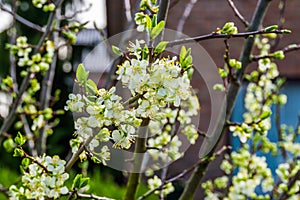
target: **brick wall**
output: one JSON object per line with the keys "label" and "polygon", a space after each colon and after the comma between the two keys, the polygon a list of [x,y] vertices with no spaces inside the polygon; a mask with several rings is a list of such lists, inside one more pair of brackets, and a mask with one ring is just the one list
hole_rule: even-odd
{"label": "brick wall", "polygon": [[[226,0],[199,0],[195,5],[190,15],[185,24],[183,33],[191,36],[195,36],[210,33],[216,29],[216,27],[222,27],[226,22],[231,21],[235,22],[238,26],[240,32],[244,31],[244,27],[231,10]],[[289,35],[285,35],[279,44],[279,48],[291,43],[300,43],[300,0],[289,0],[287,3],[284,28],[290,29],[294,32]],[[300,66],[298,66],[300,62],[300,51],[289,53],[284,61],[279,61],[281,74],[290,78],[300,78]],[[207,50],[218,66],[222,66],[223,64],[224,44],[221,38],[213,41],[211,40],[199,43]],[[168,20],[167,27],[176,30],[178,22],[186,5],[191,0],[182,0],[170,10]],[[244,17],[249,21],[250,21],[256,5],[257,1],[253,0],[235,0],[236,5]],[[269,25],[277,24],[279,18],[278,5],[280,0],[273,0],[270,5],[269,9],[263,24],[265,27]],[[231,39],[230,42],[231,56],[238,58],[243,43],[243,39]]]}

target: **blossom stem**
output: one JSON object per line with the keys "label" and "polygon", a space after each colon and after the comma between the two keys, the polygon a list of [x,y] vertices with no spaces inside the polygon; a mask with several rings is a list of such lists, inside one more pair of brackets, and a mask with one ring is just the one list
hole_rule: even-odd
{"label": "blossom stem", "polygon": [[80,154],[85,150],[85,146],[89,144],[92,140],[94,137],[95,136],[91,136],[84,142],[86,143],[82,144],[76,153],[72,155],[71,159],[70,159],[66,165],[65,170],[65,171],[69,171],[78,159]]}

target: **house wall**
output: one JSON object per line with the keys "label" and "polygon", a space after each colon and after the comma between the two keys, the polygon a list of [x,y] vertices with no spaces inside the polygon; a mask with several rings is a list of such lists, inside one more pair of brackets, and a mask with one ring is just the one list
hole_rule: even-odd
{"label": "house wall", "polygon": [[[238,27],[240,32],[244,32],[245,28],[241,22],[235,16],[228,4],[226,0],[200,0],[194,5],[193,9],[184,26],[183,33],[190,36],[194,36],[206,34],[213,32],[218,27],[222,27],[227,21],[233,21]],[[292,43],[300,43],[300,0],[288,0],[285,13],[285,22],[283,28],[290,29],[292,30],[292,34],[288,35],[284,35],[278,47],[278,49]],[[300,78],[300,65],[299,67],[300,60],[299,51],[287,53],[285,61],[278,61],[281,74],[290,78]],[[201,45],[206,49],[218,66],[222,66],[223,64],[224,44],[221,38],[215,40],[211,40],[200,42]],[[178,23],[187,4],[191,0],[182,0],[169,11],[167,27],[171,29],[177,30]],[[251,0],[234,0],[236,6],[247,21],[251,21],[251,17],[255,9],[257,1]],[[278,8],[279,0],[272,0],[263,24],[264,27],[278,23],[279,15]],[[230,52],[233,57],[238,58],[243,44],[243,39],[231,39],[229,43],[230,45]]]}

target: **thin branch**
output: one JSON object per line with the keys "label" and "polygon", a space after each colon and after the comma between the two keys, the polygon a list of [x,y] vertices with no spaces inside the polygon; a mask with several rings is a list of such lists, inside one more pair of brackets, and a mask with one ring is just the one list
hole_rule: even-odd
{"label": "thin branch", "polygon": [[37,152],[35,146],[34,138],[34,134],[32,132],[30,128],[27,120],[24,114],[21,114],[20,117],[24,127],[24,129],[28,143],[28,148],[30,152],[31,155],[33,156],[37,156]]}
{"label": "thin branch", "polygon": [[1,1],[0,3],[0,9],[12,15],[13,16],[15,16],[15,19],[22,24],[32,29],[42,33],[44,32],[43,28],[38,25],[33,23],[22,17],[16,14],[12,11],[5,7]]}
{"label": "thin branch", "polygon": [[96,195],[90,194],[76,193],[77,195],[77,197],[82,198],[90,199],[101,200],[115,200],[110,198],[97,196]]}
{"label": "thin branch", "polygon": [[237,8],[232,0],[227,0],[227,3],[228,1],[230,7],[231,7],[235,14],[238,18],[245,26],[246,27],[250,26],[249,25],[249,22],[243,17]]}
{"label": "thin branch", "polygon": [[60,19],[63,20],[67,19],[71,19],[75,17],[77,15],[82,13],[87,12],[91,9],[92,5],[93,4],[89,4],[87,8],[82,9],[74,11],[70,16],[62,15]]}
{"label": "thin branch", "polygon": [[[279,51],[283,51],[283,53],[287,53],[295,51],[300,50],[300,44],[292,44],[290,45],[289,45],[280,50],[276,50]],[[261,59],[271,58],[275,57],[272,55],[274,52],[266,55],[262,55],[252,56],[251,61],[257,61]]]}
{"label": "thin branch", "polygon": [[152,194],[156,191],[161,189],[167,184],[175,181],[183,177],[189,173],[193,170],[199,165],[208,161],[209,160],[213,160],[217,157],[219,156],[225,151],[232,148],[230,147],[232,146],[223,146],[223,147],[210,157],[206,157],[200,160],[192,166],[189,168],[182,171],[182,172],[175,176],[166,180],[159,186],[151,190],[150,190],[138,198],[138,200],[142,200],[146,198]]}
{"label": "thin branch", "polygon": [[85,146],[86,146],[91,142],[94,137],[95,136],[90,136],[80,147],[76,153],[72,155],[72,156],[68,162],[67,163],[65,169],[65,171],[70,171],[70,170],[74,164],[75,164],[78,159],[80,154],[85,150]]}
{"label": "thin branch", "polygon": [[173,1],[170,5],[169,10],[170,10],[176,6],[180,1],[181,0],[177,0]]}
{"label": "thin branch", "polygon": [[221,39],[240,38],[253,38],[252,36],[256,35],[260,35],[268,33],[282,34],[286,34],[285,30],[281,30],[267,31],[263,29],[261,30],[254,30],[240,33],[234,34],[221,34],[214,32],[213,32],[209,34],[199,36],[188,38],[171,41],[170,40],[166,47],[172,47],[176,45],[178,45],[195,42],[199,42],[204,40],[215,39]]}
{"label": "thin branch", "polygon": [[[10,67],[10,75],[13,81],[13,89],[14,93],[17,93],[18,87],[17,79],[16,68],[16,61],[15,56],[11,53],[13,52],[9,51]],[[16,32],[16,28],[14,27],[9,28],[11,29],[10,40],[10,44],[15,44],[16,42],[17,35]],[[13,17],[13,21],[12,24],[14,24],[16,20],[16,16],[17,8],[18,8],[15,1],[13,5],[13,12],[11,13]],[[0,5],[2,8],[2,4],[0,1]]]}
{"label": "thin branch", "polygon": [[[286,7],[286,5],[287,1],[285,0],[280,0],[279,5],[279,13],[278,28],[280,29],[282,28],[285,21],[284,15]],[[274,43],[271,47],[271,51],[274,51],[278,45],[281,39],[281,36],[279,35],[278,34],[274,42]]]}
{"label": "thin branch", "polygon": [[190,1],[186,6],[184,11],[178,23],[177,30],[179,33],[176,34],[182,33],[184,26],[185,23],[188,17],[189,17],[194,6],[197,2],[199,0],[190,0]]}
{"label": "thin branch", "polygon": [[[57,62],[57,51],[55,51],[55,53],[52,59],[52,62],[49,69],[46,73],[47,74],[43,77],[42,84],[42,89],[40,95],[40,110],[43,110],[49,107],[49,104],[51,99],[51,95],[53,83]],[[39,131],[38,139],[37,144],[38,153],[41,155],[45,153],[46,151],[47,134],[46,133],[46,126],[43,126]],[[59,6],[55,11],[55,16],[56,20],[57,20],[55,29],[58,29],[60,24],[61,13],[61,9]],[[57,32],[54,32],[53,36],[54,43],[57,43],[58,37],[59,36]]]}

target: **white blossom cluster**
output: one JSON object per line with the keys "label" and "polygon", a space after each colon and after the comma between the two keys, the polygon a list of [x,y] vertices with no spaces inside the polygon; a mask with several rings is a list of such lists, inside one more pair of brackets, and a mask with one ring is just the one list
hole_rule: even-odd
{"label": "white blossom cluster", "polygon": [[[143,59],[141,55],[143,47],[144,41],[137,41],[131,44],[129,50],[130,54],[136,57],[120,65],[117,72],[118,78],[122,82],[123,86],[128,88],[133,95],[143,95],[138,101],[138,105],[136,109],[136,113],[138,117],[147,118],[151,119],[149,126],[151,134],[155,136],[148,140],[148,147],[151,148],[148,152],[154,160],[161,159],[164,163],[168,160],[175,160],[183,155],[179,150],[182,143],[175,133],[170,124],[174,124],[177,120],[183,126],[182,133],[186,135],[190,143],[194,144],[198,136],[197,128],[191,124],[191,118],[197,114],[200,107],[197,96],[193,94],[187,72],[182,72],[182,69],[176,57],[170,58],[164,58],[158,59],[151,63],[147,60]],[[170,105],[174,105],[172,110]]]}
{"label": "white blossom cluster", "polygon": [[296,180],[292,187],[288,188],[288,184],[291,179],[298,173],[299,173],[300,167],[300,162],[298,159],[296,162],[284,163],[280,164],[276,170],[276,174],[277,174],[281,182],[278,187],[277,191],[280,193],[285,192],[287,192],[288,196],[292,196],[288,199],[299,199],[300,197],[300,193],[299,195],[300,189],[300,180]]}
{"label": "white blossom cluster", "polygon": [[[280,84],[279,86],[280,81],[275,81],[278,79],[279,73],[277,66],[271,59],[267,58],[259,60],[258,65],[258,70],[253,72],[249,75],[247,75],[248,80],[251,81],[248,85],[247,90],[245,97],[245,107],[247,111],[243,114],[244,120],[243,124],[230,126],[230,130],[234,136],[238,136],[241,142],[244,143],[255,133],[259,133],[261,135],[266,136],[271,127],[271,119],[270,117],[272,113],[271,108],[272,104],[286,104],[286,95],[282,94],[279,94]],[[256,44],[261,52],[262,55],[268,55],[270,48],[267,37],[262,39],[256,39]]]}
{"label": "white blossom cluster", "polygon": [[[208,181],[202,184],[202,188],[203,187],[206,193],[206,199],[223,199],[227,200],[244,199],[269,199],[269,192],[273,190],[274,184],[274,180],[272,176],[271,171],[268,167],[264,156],[261,157],[250,153],[248,148],[241,148],[238,152],[234,152],[229,156],[224,159],[221,165],[221,169],[224,171],[226,175],[218,178],[213,181]],[[216,191],[217,190],[224,189],[228,188],[228,194],[222,194]],[[263,193],[258,196],[255,191],[260,185]],[[231,183],[228,181],[228,177],[234,172]]]}
{"label": "white blossom cluster", "polygon": [[[155,189],[161,186],[162,185],[162,181],[158,176],[154,175],[153,178],[149,178],[147,181],[148,185],[148,188],[151,190]],[[174,191],[176,189],[173,186],[171,182],[166,184],[163,187],[162,192],[164,196],[166,196]],[[158,194],[161,192],[157,190],[153,193]]]}
{"label": "white blossom cluster", "polygon": [[[97,154],[101,161],[105,164],[105,160],[109,160],[110,155],[108,146],[102,146],[100,152],[99,151],[102,142],[106,142],[111,139],[115,142],[113,147],[118,147],[128,149],[133,141],[136,133],[136,128],[140,125],[142,120],[137,118],[135,110],[126,110],[121,102],[121,97],[115,94],[115,86],[108,91],[104,89],[100,89],[98,92],[99,96],[95,99],[88,98],[87,96],[79,94],[70,94],[65,109],[74,112],[85,112],[88,116],[81,117],[76,120],[75,125],[76,133],[79,137],[71,141],[72,152],[76,152],[81,143],[86,141],[90,138],[92,138],[91,142],[88,145],[89,149],[95,154]],[[111,131],[106,127],[113,126],[116,128]]]}
{"label": "white blossom cluster", "polygon": [[11,200],[17,200],[26,198],[27,199],[33,199],[42,200],[50,198],[57,199],[62,195],[66,195],[69,191],[65,185],[65,181],[70,177],[65,171],[65,161],[60,159],[58,156],[49,157],[51,156],[43,156],[35,158],[35,162],[30,164],[27,169],[24,173],[22,177],[22,186],[18,188],[13,184],[9,189],[9,196]]}

